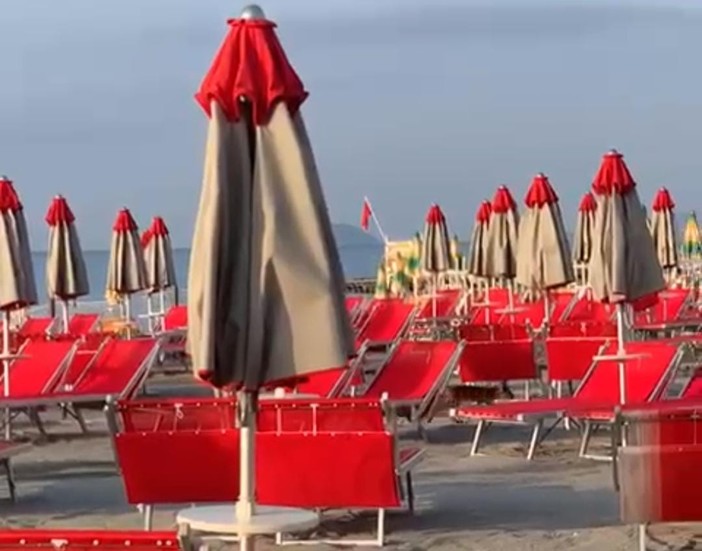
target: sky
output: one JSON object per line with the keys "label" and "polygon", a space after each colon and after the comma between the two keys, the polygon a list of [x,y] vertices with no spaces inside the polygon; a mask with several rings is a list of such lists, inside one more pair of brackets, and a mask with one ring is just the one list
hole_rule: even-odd
{"label": "sky", "polygon": [[[690,0],[557,1],[553,0],[271,0],[262,4],[268,17],[277,22],[280,40],[311,95],[303,108],[333,221],[357,224],[365,194],[390,238],[407,237],[422,225],[424,213],[432,201],[443,206],[452,229],[466,239],[479,201],[492,196],[498,184],[508,184],[520,203],[533,174],[547,172],[561,199],[562,209],[569,225],[604,152],[615,146],[623,152],[647,204],[660,186],[668,186],[678,205],[678,216],[702,205],[699,176],[702,172],[702,79],[698,57],[702,47],[702,6]],[[53,195],[63,193],[74,208],[84,248],[107,248],[114,215],[121,206],[129,206],[142,227],[157,213],[165,217],[176,246],[189,246],[200,189],[206,121],[192,97],[226,31],[226,18],[237,16],[244,4],[220,0],[0,0],[3,27],[0,53],[0,171],[13,179],[25,205],[34,250],[46,248],[45,211]]]}

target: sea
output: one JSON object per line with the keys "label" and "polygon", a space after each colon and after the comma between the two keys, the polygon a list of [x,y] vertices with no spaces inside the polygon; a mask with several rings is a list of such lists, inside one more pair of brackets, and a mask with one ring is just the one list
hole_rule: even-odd
{"label": "sea", "polygon": [[[369,277],[374,277],[384,249],[380,243],[355,243],[347,244],[340,242],[338,247],[346,279]],[[104,302],[107,266],[109,259],[109,251],[93,250],[85,250],[84,257],[89,279],[90,294],[79,302]],[[174,261],[178,285],[181,290],[180,298],[183,299],[186,286],[190,253],[189,249],[174,249]],[[47,299],[45,280],[46,252],[33,252],[32,257],[40,303],[45,304]]]}

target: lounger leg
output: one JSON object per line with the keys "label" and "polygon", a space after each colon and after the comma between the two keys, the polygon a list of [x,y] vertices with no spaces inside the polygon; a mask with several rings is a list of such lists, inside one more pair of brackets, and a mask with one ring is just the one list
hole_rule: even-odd
{"label": "lounger leg", "polygon": [[79,409],[74,409],[74,411],[75,417],[78,423],[81,430],[84,434],[88,434],[88,428],[82,413]]}
{"label": "lounger leg", "polygon": [[585,425],[582,437],[581,442],[579,453],[579,457],[585,457],[587,452],[592,433],[592,425],[589,421],[585,421]]}
{"label": "lounger leg", "polygon": [[412,476],[411,472],[407,470],[405,477],[406,477],[407,497],[407,503],[409,511],[413,515],[415,511],[414,504],[414,494]]}
{"label": "lounger leg", "polygon": [[14,502],[16,499],[16,489],[13,469],[9,458],[4,458],[1,463],[5,471],[7,481],[9,496],[11,501]]}
{"label": "lounger leg", "polygon": [[151,531],[153,524],[153,505],[144,505],[143,509],[144,521],[144,531]]}
{"label": "lounger leg", "polygon": [[194,551],[194,545],[192,539],[191,532],[190,528],[188,524],[180,523],[177,528],[177,537],[179,541],[179,544],[181,551]]}
{"label": "lounger leg", "polygon": [[470,455],[473,456],[477,455],[483,430],[484,430],[485,426],[485,421],[481,419],[475,429],[473,441],[470,452]]}
{"label": "lounger leg", "polygon": [[378,521],[377,528],[378,532],[377,537],[377,544],[380,548],[384,546],[385,526],[385,509],[378,509]]}
{"label": "lounger leg", "polygon": [[48,436],[38,411],[36,408],[30,408],[27,413],[30,420],[32,424],[34,424],[42,437],[46,437]]}
{"label": "lounger leg", "polygon": [[539,439],[543,423],[540,419],[535,425],[533,429],[530,444],[527,453],[527,460],[532,460],[537,446],[539,442]]}
{"label": "lounger leg", "polygon": [[639,551],[647,551],[647,547],[646,526],[645,524],[638,524],[638,547]]}

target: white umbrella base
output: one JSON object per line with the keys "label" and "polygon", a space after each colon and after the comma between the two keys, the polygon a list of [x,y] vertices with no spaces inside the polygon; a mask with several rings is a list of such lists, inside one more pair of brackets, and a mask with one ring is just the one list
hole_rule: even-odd
{"label": "white umbrella base", "polygon": [[316,513],[308,510],[286,507],[257,506],[253,515],[246,521],[237,520],[236,504],[194,507],[179,511],[176,518],[178,525],[187,525],[190,530],[220,536],[224,539],[230,539],[232,535],[247,538],[262,535],[273,535],[283,533],[293,533],[312,529],[319,524],[319,518]]}

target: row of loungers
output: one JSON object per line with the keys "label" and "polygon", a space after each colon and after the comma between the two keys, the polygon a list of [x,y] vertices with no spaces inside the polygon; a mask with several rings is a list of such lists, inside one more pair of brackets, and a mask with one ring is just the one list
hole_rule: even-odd
{"label": "row of loungers", "polygon": [[[88,431],[81,413],[81,408],[89,405],[104,404],[109,397],[128,398],[134,395],[145,380],[158,352],[160,342],[151,338],[124,340],[102,335],[81,339],[70,337],[56,337],[52,340],[26,340],[19,350],[19,357],[11,362],[9,369],[9,396],[0,397],[0,410],[11,412],[12,417],[25,412],[41,432],[45,433],[40,412],[48,407],[59,407],[76,419],[83,431]],[[11,496],[14,500],[14,483],[10,466],[11,458],[28,449],[26,444],[10,441],[0,440],[0,462],[4,468]],[[0,375],[0,385],[5,383]]]}

